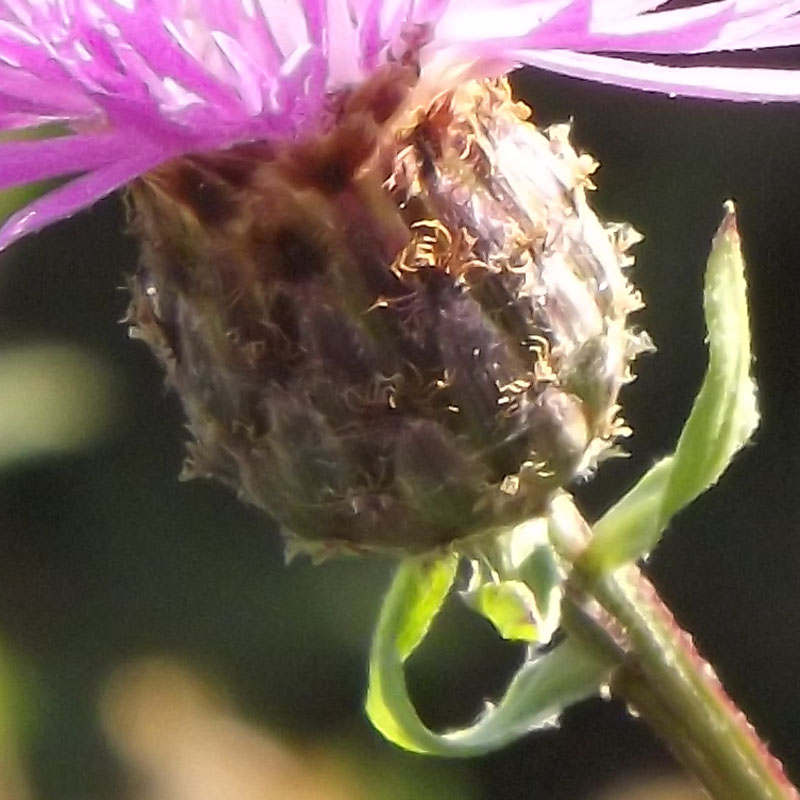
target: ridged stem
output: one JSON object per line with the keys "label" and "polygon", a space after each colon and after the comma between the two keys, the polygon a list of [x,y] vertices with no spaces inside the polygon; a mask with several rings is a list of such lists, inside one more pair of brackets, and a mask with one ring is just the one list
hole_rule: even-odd
{"label": "ridged stem", "polygon": [[768,750],[744,715],[727,695],[712,667],[698,653],[689,635],[681,629],[651,583],[636,566],[630,565],[611,574],[601,575],[583,570],[579,558],[571,576],[565,623],[570,633],[596,650],[616,650],[619,663],[612,676],[611,688],[651,725],[685,766],[702,782],[715,800],[799,800],[800,795],[787,778],[780,763]]}

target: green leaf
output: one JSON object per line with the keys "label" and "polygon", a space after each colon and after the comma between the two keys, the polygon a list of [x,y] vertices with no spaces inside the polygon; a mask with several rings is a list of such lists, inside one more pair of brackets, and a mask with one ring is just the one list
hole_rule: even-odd
{"label": "green leaf", "polygon": [[675,454],[675,460],[661,510],[660,521],[664,525],[670,517],[716,483],[735,455],[747,442],[757,426],[759,419],[755,384],[751,376],[752,357],[744,264],[733,204],[729,202],[725,218],[717,234],[707,268],[704,300],[709,338],[710,359],[706,377],[680,438]]}
{"label": "green leaf", "polygon": [[508,640],[535,642],[540,641],[541,634],[539,625],[536,598],[533,591],[522,581],[501,581],[496,583],[486,583],[473,591],[462,594],[467,604],[490,621],[502,637]]}
{"label": "green leaf", "polygon": [[714,240],[706,271],[704,301],[709,349],[709,362],[705,378],[680,437],[675,453],[659,462],[614,506],[593,527],[593,537],[582,559],[583,566],[595,572],[604,571],[646,554],[654,548],[671,517],[716,483],[735,455],[747,442],[758,424],[756,389],[751,373],[751,345],[744,266],[733,203],[726,203],[726,214]]}
{"label": "green leaf", "polygon": [[483,558],[471,561],[473,571],[467,589],[461,592],[462,599],[474,610],[488,619],[504,639],[540,644],[548,643],[560,624],[561,585],[564,577],[549,539],[546,519],[536,517],[496,536],[483,552]]}
{"label": "green leaf", "polygon": [[567,705],[596,693],[607,677],[610,666],[568,639],[545,655],[535,655],[525,662],[510,684],[501,702],[497,706],[490,705],[473,726],[443,734],[437,734],[426,727],[417,714],[406,688],[403,664],[425,637],[455,578],[458,557],[450,556],[436,562],[409,560],[401,564],[383,606],[374,639],[370,661],[370,681],[366,703],[367,713],[374,726],[387,738],[401,747],[414,752],[452,756],[468,756],[484,753],[503,746],[529,731],[551,724]]}
{"label": "green leaf", "polygon": [[564,577],[559,568],[556,555],[548,540],[547,545],[534,548],[529,556],[520,566],[518,572],[519,579],[533,591],[539,632],[539,642],[549,642],[560,624],[560,609],[562,597],[562,581]]}
{"label": "green leaf", "polygon": [[403,668],[403,664],[425,637],[434,618],[440,609],[454,581],[459,559],[455,555],[433,562],[409,558],[400,565],[382,607],[371,651],[366,711],[372,723],[387,739],[408,750],[415,752],[426,752],[435,746],[435,740],[419,718],[408,695]]}

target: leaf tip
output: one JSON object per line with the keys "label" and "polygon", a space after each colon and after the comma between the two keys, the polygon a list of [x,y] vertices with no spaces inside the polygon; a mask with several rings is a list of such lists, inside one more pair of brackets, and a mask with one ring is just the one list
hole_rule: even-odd
{"label": "leaf tip", "polygon": [[715,246],[719,239],[727,238],[731,240],[731,243],[738,246],[740,242],[735,203],[732,199],[727,199],[723,205],[724,215],[714,239]]}

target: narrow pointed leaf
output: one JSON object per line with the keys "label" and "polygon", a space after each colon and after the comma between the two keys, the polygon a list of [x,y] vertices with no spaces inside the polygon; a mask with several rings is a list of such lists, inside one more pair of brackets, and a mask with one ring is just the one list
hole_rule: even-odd
{"label": "narrow pointed leaf", "polygon": [[716,483],[735,455],[748,441],[758,423],[755,383],[751,376],[752,355],[743,257],[732,203],[727,203],[725,217],[715,237],[706,272],[704,304],[709,346],[709,364],[705,378],[680,437],[675,453],[659,462],[594,526],[594,535],[585,555],[585,563],[597,569],[607,569],[641,556],[652,550],[671,517]]}

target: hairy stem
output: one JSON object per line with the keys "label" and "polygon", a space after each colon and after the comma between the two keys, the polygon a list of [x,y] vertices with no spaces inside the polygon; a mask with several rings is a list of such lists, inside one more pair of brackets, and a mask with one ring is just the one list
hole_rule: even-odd
{"label": "hairy stem", "polygon": [[599,570],[592,558],[584,558],[592,533],[570,499],[565,496],[556,501],[550,527],[551,542],[562,558],[572,565],[564,602],[563,623],[569,634],[598,654],[618,661],[612,673],[611,688],[653,727],[684,765],[704,783],[714,800],[800,800],[800,794],[788,780],[779,761],[769,751],[743,713],[728,696],[710,664],[700,656],[690,636],[680,627],[650,581],[634,563],[612,571]]}
{"label": "hairy stem", "polygon": [[620,661],[612,676],[611,686],[615,693],[625,699],[662,737],[680,760],[702,781],[715,800],[800,800],[800,795],[787,779],[780,763],[768,750],[744,715],[727,695],[713,669],[698,653],[689,635],[681,629],[653,586],[636,566],[628,566],[609,575],[595,575],[582,571],[579,560],[570,579],[574,590],[567,602],[582,608],[580,616],[573,612],[565,617],[571,632],[596,648],[617,648]]}

